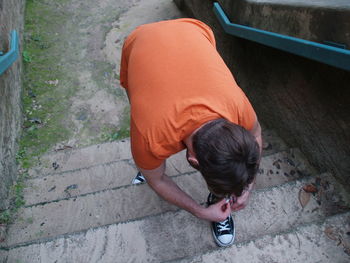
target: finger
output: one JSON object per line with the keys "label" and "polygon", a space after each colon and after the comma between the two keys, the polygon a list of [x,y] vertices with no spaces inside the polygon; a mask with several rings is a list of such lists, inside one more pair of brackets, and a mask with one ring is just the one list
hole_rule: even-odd
{"label": "finger", "polygon": [[243,206],[245,205],[234,205],[236,206],[232,206],[231,209],[233,211],[237,211],[245,207]]}
{"label": "finger", "polygon": [[232,211],[233,210],[240,206],[241,205],[237,203],[233,203],[231,206]]}
{"label": "finger", "polygon": [[225,209],[222,209],[223,212],[228,215],[229,214],[231,213],[231,207],[229,203],[225,203],[223,207]]}
{"label": "finger", "polygon": [[226,203],[227,203],[226,199],[222,199],[218,202],[216,203],[222,205]]}
{"label": "finger", "polygon": [[229,199],[226,199],[222,200],[223,204],[222,204],[221,208],[223,212],[226,212],[227,209],[230,209],[230,205],[229,201],[231,201]]}
{"label": "finger", "polygon": [[238,211],[244,208],[246,206],[242,204],[243,205],[240,205],[236,207],[232,208],[232,211]]}
{"label": "finger", "polygon": [[227,200],[223,199],[212,205],[213,206],[222,207],[225,203],[226,205],[226,201]]}
{"label": "finger", "polygon": [[228,204],[226,203],[224,203],[221,207],[222,212],[225,212],[227,210]]}

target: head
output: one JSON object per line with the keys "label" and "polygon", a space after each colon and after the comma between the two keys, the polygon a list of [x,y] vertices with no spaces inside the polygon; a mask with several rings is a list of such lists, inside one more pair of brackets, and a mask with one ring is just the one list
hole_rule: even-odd
{"label": "head", "polygon": [[254,179],[258,169],[258,164],[260,156],[259,147],[253,135],[247,130],[240,126],[223,119],[218,119],[207,123],[195,132],[192,137],[192,149],[193,153],[188,154],[188,160],[193,167],[200,171],[207,183],[209,190],[216,195],[220,197],[233,194],[240,196],[244,190]]}

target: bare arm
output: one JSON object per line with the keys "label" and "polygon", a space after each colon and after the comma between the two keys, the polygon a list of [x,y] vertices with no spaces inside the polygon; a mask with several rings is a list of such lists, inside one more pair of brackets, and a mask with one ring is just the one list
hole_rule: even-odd
{"label": "bare arm", "polygon": [[187,211],[201,219],[205,219],[211,221],[222,221],[227,218],[227,217],[231,211],[230,205],[225,205],[225,199],[219,202],[206,208],[200,205],[195,201],[186,193],[180,189],[176,183],[174,183],[172,179],[165,175],[165,161],[161,166],[155,169],[151,170],[139,169],[146,179],[150,187],[161,197],[170,203],[175,205]]}

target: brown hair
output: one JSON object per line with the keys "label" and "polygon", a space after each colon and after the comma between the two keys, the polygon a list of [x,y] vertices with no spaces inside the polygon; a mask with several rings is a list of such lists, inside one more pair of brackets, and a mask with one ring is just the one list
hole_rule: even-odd
{"label": "brown hair", "polygon": [[208,187],[214,194],[224,196],[234,194],[239,197],[245,188],[253,181],[258,170],[260,155],[259,147],[253,135],[247,130],[240,126],[223,119],[217,119],[206,124],[195,133],[193,137],[193,148],[197,158],[199,165],[198,169],[201,173],[206,181]]}

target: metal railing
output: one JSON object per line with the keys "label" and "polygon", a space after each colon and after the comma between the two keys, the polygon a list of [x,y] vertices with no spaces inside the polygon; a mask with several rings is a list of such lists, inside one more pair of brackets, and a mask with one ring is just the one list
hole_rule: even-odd
{"label": "metal railing", "polygon": [[0,75],[6,71],[17,59],[19,54],[19,46],[18,35],[16,31],[14,29],[11,33],[10,45],[9,50],[7,53],[0,52]]}
{"label": "metal railing", "polygon": [[214,5],[214,11],[225,32],[232,35],[249,40],[268,46],[278,49],[301,56],[317,61],[339,68],[350,71],[350,51],[344,48],[323,44],[289,36],[271,32],[237,24],[231,23],[229,19],[222,8],[219,3],[215,2]]}

